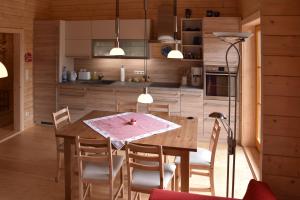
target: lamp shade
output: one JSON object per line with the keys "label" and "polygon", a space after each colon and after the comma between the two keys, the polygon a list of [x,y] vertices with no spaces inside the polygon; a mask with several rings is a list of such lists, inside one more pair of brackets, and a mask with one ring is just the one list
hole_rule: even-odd
{"label": "lamp shade", "polygon": [[175,50],[170,51],[168,54],[167,58],[176,59],[183,59],[183,55],[179,50],[175,49]]}
{"label": "lamp shade", "polygon": [[119,47],[116,47],[111,49],[109,54],[112,56],[121,56],[125,55],[125,53],[123,49]]}
{"label": "lamp shade", "polygon": [[153,99],[151,95],[147,93],[145,94],[140,94],[138,98],[138,102],[141,103],[145,104],[149,104],[153,103]]}
{"label": "lamp shade", "polygon": [[8,76],[8,73],[6,68],[2,62],[0,62],[0,78],[4,78]]}

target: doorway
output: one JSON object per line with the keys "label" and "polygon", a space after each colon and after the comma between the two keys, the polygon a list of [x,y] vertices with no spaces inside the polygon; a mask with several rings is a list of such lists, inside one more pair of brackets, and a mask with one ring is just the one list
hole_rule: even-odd
{"label": "doorway", "polygon": [[1,131],[0,134],[0,138],[4,138],[14,132],[14,91],[13,92],[14,86],[14,76],[11,76],[14,72],[14,63],[13,54],[14,52],[13,47],[14,49],[13,40],[13,34],[9,33],[0,33],[0,62],[2,62],[6,68],[8,72],[9,76],[5,78],[1,78],[0,81],[0,127]]}
{"label": "doorway", "polygon": [[8,77],[0,79],[0,143],[16,135],[21,131],[24,130],[24,117],[23,113],[24,107],[24,83],[23,79],[24,73],[22,58],[23,53],[24,39],[24,33],[23,29],[0,28],[0,60],[5,66],[8,72]]}

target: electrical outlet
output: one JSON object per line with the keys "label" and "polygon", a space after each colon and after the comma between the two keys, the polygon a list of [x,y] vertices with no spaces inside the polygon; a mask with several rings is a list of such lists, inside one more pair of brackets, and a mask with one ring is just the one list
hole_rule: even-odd
{"label": "electrical outlet", "polygon": [[139,70],[135,70],[134,73],[136,75],[144,75],[144,71]]}
{"label": "electrical outlet", "polygon": [[30,116],[30,112],[26,111],[28,112],[25,112],[25,116],[28,117]]}

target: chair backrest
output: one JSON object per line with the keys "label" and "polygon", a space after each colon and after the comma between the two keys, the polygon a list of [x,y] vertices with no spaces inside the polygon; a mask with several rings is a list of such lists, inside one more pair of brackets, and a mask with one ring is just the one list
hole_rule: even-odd
{"label": "chair backrest", "polygon": [[158,171],[160,175],[160,187],[162,190],[164,182],[163,177],[164,177],[163,162],[163,157],[162,146],[148,146],[134,144],[130,143],[126,143],[126,155],[127,165],[128,179],[128,183],[129,191],[131,191],[132,171],[134,169],[136,169],[148,171]]}
{"label": "chair backrest", "polygon": [[137,112],[138,110],[138,106],[137,102],[129,102],[121,101],[117,101],[116,106],[116,112]]}
{"label": "chair backrest", "polygon": [[55,128],[56,133],[59,129],[60,129],[70,124],[71,122],[71,120],[69,110],[67,106],[66,108],[64,108],[52,114],[53,118],[53,121]]}
{"label": "chair backrest", "polygon": [[113,175],[112,170],[113,170],[112,153],[111,139],[110,138],[104,139],[92,139],[82,138],[78,136],[76,138],[76,149],[78,160],[78,170],[80,179],[84,181],[89,181],[87,180],[82,177],[83,164],[84,162],[95,163],[106,163],[108,164],[109,176],[109,180],[112,180]]}
{"label": "chair backrest", "polygon": [[215,119],[210,140],[209,149],[211,152],[211,165],[213,168],[215,157],[216,151],[219,137],[221,128],[218,120],[216,119]]}
{"label": "chair backrest", "polygon": [[148,104],[147,109],[148,113],[167,113],[170,117],[170,104],[166,103],[151,103],[153,104]]}

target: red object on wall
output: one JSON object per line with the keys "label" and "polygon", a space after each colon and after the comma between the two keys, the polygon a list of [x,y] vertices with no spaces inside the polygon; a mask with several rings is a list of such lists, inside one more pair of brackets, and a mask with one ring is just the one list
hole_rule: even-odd
{"label": "red object on wall", "polygon": [[26,52],[28,53],[25,53],[24,58],[25,58],[25,62],[32,62],[32,54],[30,52]]}

